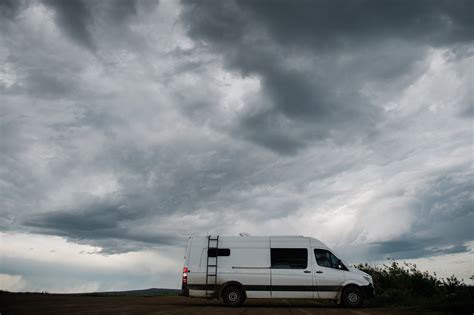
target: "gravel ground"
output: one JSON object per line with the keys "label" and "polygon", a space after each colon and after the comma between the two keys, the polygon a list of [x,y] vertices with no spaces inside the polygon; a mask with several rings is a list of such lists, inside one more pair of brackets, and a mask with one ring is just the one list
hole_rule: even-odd
{"label": "gravel ground", "polygon": [[243,306],[238,308],[230,308],[223,305],[222,301],[170,296],[137,297],[129,296],[102,296],[98,297],[74,295],[38,294],[6,294],[0,296],[0,315],[19,314],[224,314],[228,315],[237,314],[270,314],[274,315],[283,314],[377,314],[385,315],[398,314],[426,314],[426,312],[401,310],[396,308],[370,308],[346,309],[333,304],[321,304],[314,301],[298,300],[247,300]]}

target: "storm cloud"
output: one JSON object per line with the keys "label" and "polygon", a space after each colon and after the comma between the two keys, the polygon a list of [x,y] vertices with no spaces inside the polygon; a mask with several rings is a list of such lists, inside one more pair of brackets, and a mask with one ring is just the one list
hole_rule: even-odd
{"label": "storm cloud", "polygon": [[378,132],[377,123],[384,119],[379,107],[370,96],[363,93],[368,85],[375,84],[391,93],[395,93],[409,84],[426,70],[422,63],[429,47],[462,46],[472,41],[472,20],[469,15],[469,3],[460,2],[453,6],[446,2],[437,1],[433,2],[418,1],[414,4],[404,1],[391,2],[363,1],[353,1],[348,4],[338,1],[284,1],[238,1],[215,4],[211,1],[187,1],[183,16],[191,37],[211,46],[211,50],[223,56],[224,66],[245,76],[257,76],[261,85],[261,97],[249,102],[246,110],[242,111],[235,134],[239,134],[248,139],[282,153],[291,154],[310,143],[330,138],[352,141],[351,136],[367,138]]}
{"label": "storm cloud", "polygon": [[[74,246],[95,246],[104,255],[181,247],[189,234],[300,234],[317,237],[357,261],[373,261],[387,257],[406,259],[472,252],[473,232],[472,141],[473,1],[181,1],[44,1],[1,2],[0,53],[1,210],[0,227],[3,233],[61,237]],[[10,256],[3,273],[19,274]]]}

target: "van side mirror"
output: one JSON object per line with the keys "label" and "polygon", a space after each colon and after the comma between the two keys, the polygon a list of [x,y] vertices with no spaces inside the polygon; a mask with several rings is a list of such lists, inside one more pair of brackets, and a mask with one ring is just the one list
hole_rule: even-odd
{"label": "van side mirror", "polygon": [[338,260],[338,264],[337,265],[338,269],[344,270],[342,269],[344,269],[343,266],[342,262],[339,258]]}

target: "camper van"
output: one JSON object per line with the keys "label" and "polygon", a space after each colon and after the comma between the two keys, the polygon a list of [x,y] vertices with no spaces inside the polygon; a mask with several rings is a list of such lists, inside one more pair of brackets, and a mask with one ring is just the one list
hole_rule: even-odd
{"label": "camper van", "polygon": [[316,299],[331,300],[349,307],[360,307],[364,299],[374,296],[373,280],[371,276],[349,265],[323,243],[315,238],[300,236],[211,236],[190,237],[186,249],[182,280],[182,290],[184,296],[222,299],[227,306],[239,306],[247,299],[267,298],[276,299]]}

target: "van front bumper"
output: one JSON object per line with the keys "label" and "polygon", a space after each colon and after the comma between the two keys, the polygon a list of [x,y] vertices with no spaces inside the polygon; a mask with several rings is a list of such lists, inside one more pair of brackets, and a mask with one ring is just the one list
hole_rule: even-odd
{"label": "van front bumper", "polygon": [[363,291],[365,297],[367,298],[371,298],[375,296],[375,290],[372,284],[369,284],[369,285],[361,287]]}

